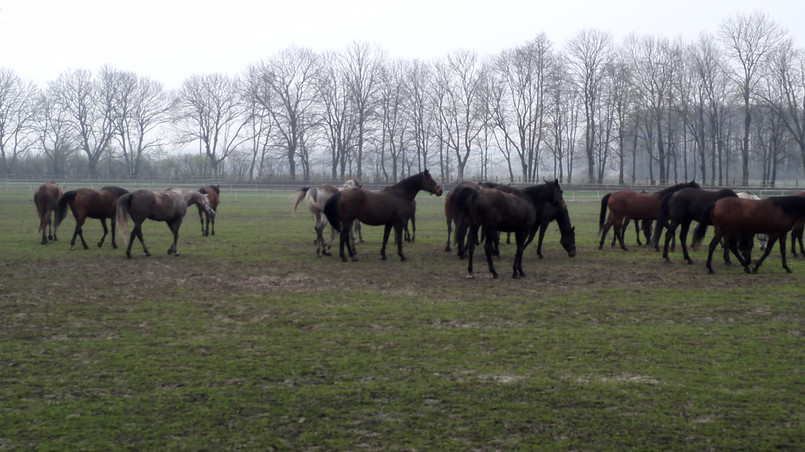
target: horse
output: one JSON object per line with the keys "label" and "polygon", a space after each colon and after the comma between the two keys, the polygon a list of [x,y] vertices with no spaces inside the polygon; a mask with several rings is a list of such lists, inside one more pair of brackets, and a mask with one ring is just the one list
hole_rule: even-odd
{"label": "horse", "polygon": [[[363,243],[363,241],[360,221],[356,220],[354,223],[352,233],[351,231],[353,246],[356,240],[361,243]],[[362,188],[362,184],[356,179],[349,179],[338,189],[341,190],[357,187],[358,188]]]}
{"label": "horse", "polygon": [[328,223],[327,217],[324,214],[324,206],[329,199],[340,190],[334,186],[327,184],[323,184],[315,187],[304,187],[298,190],[293,209],[295,213],[299,204],[304,199],[310,211],[313,215],[316,237],[314,241],[316,248],[317,257],[324,255],[330,256],[331,243],[336,233],[335,229],[331,229],[330,241],[325,242],[323,232]]}
{"label": "horse", "polygon": [[[214,225],[215,223],[215,215],[210,216],[200,205],[198,211],[201,224],[201,232],[203,236],[215,235]],[[220,196],[220,185],[207,185],[209,186],[201,187],[198,191],[202,194],[207,195],[211,208],[217,213]],[[212,230],[209,228],[212,223]],[[206,231],[205,228],[205,220],[206,222]]]}
{"label": "horse", "polygon": [[446,196],[444,207],[447,229],[447,240],[444,252],[451,252],[451,234],[453,230],[452,225],[455,224],[455,230],[454,241],[458,248],[458,255],[460,259],[464,259],[466,247],[466,236],[468,228],[468,220],[466,216],[466,209],[462,206],[458,206],[456,202],[455,193],[462,188],[468,188],[476,190],[481,187],[473,182],[464,181],[460,183],[452,190]]}
{"label": "horse", "polygon": [[118,199],[116,217],[121,226],[125,243],[125,230],[129,217],[134,223],[126,251],[127,258],[131,259],[131,249],[135,239],[138,238],[147,257],[151,255],[143,241],[142,226],[143,222],[147,219],[166,222],[173,235],[173,243],[167,251],[168,255],[179,255],[177,250],[178,232],[185,214],[189,205],[195,204],[203,209],[207,215],[214,217],[216,212],[211,207],[208,196],[192,190],[168,189],[162,192],[155,192],[148,190],[141,189],[123,195]]}
{"label": "horse", "polygon": [[392,226],[395,231],[399,256],[402,261],[407,260],[402,250],[402,231],[405,224],[412,214],[412,202],[421,189],[441,197],[442,191],[427,169],[380,191],[370,191],[356,187],[343,190],[331,197],[325,204],[324,212],[331,226],[341,233],[340,238],[340,256],[343,262],[347,260],[344,251],[344,246],[348,248],[350,259],[355,260],[356,253],[349,239],[350,228],[356,219],[366,224],[375,226],[384,225],[384,235],[380,253],[382,260],[386,259],[385,249]]}
{"label": "horse", "polygon": [[[639,193],[629,190],[622,190],[606,194],[601,201],[599,224],[599,233],[601,237],[599,245],[599,250],[603,249],[605,238],[610,227],[614,226],[614,234],[618,239],[623,250],[627,250],[623,239],[622,228],[625,218],[651,222],[657,217],[662,197],[687,187],[700,188],[696,181],[692,181],[675,185],[651,194]],[[605,223],[607,207],[611,212]],[[657,225],[658,230],[662,225]]]}
{"label": "horse", "polygon": [[[711,190],[703,190],[699,188],[684,188],[662,198],[657,219],[657,223],[651,243],[657,248],[663,227],[666,228],[664,248],[662,256],[666,263],[670,263],[668,251],[671,240],[675,234],[677,227],[680,227],[679,237],[684,258],[688,264],[694,264],[686,245],[687,235],[691,224],[694,220],[701,223],[706,210],[709,205],[722,198],[739,196],[731,189]],[[724,255],[725,262],[729,263],[729,252],[725,247]]]}
{"label": "horse", "polygon": [[[797,257],[796,245],[799,244],[800,254],[805,257],[805,247],[803,247],[803,232],[805,232],[805,220],[798,220],[793,227],[791,231],[791,252],[793,257]],[[794,194],[796,196],[805,196],[805,191],[801,191]]]}
{"label": "horse", "polygon": [[111,220],[111,242],[113,248],[117,248],[115,237],[115,229],[116,225],[115,214],[116,202],[120,196],[127,194],[128,190],[119,187],[107,186],[98,190],[87,188],[81,188],[65,192],[59,199],[55,208],[55,227],[59,226],[65,217],[68,204],[76,221],[75,229],[70,244],[72,250],[75,244],[76,237],[80,237],[84,249],[89,249],[83,237],[82,228],[86,218],[92,218],[99,219],[103,228],[103,235],[96,246],[102,247],[108,232],[106,222],[107,218]]}
{"label": "horse", "polygon": [[57,204],[58,199],[62,196],[62,190],[55,182],[51,181],[40,185],[34,193],[33,199],[36,207],[40,222],[37,232],[41,231],[42,235],[41,244],[45,245],[50,240],[57,241],[56,228],[52,226],[52,214]]}
{"label": "horse", "polygon": [[[538,216],[538,240],[536,253],[539,259],[544,259],[541,250],[544,236],[549,225],[552,221],[556,221],[559,227],[561,236],[560,243],[567,253],[570,258],[576,256],[575,235],[575,228],[571,224],[567,207],[558,207],[551,203],[545,203],[541,211]],[[533,234],[527,242],[526,247],[533,239]]]}
{"label": "horse", "polygon": [[536,212],[532,203],[522,192],[514,193],[507,193],[495,188],[479,187],[476,191],[470,187],[462,187],[457,190],[455,196],[455,202],[459,205],[466,207],[469,223],[469,236],[467,241],[468,271],[467,279],[474,279],[473,266],[473,256],[480,228],[484,233],[484,249],[489,269],[495,279],[499,276],[494,266],[492,258],[494,251],[494,241],[499,231],[514,232],[515,236],[516,250],[513,264],[512,278],[517,278],[525,275],[522,268],[522,256],[529,236],[536,222]]}
{"label": "horse", "polygon": [[723,198],[708,206],[705,216],[694,232],[693,243],[699,243],[704,238],[707,225],[712,224],[714,228],[714,236],[708,247],[708,257],[706,267],[709,273],[713,273],[711,262],[714,250],[722,238],[725,239],[730,250],[740,261],[746,273],[750,273],[749,265],[752,261],[743,257],[738,250],[738,241],[742,235],[764,233],[769,235],[768,247],[750,272],[757,273],[759,267],[770,253],[775,243],[779,239],[782,264],[787,273],[792,273],[786,262],[786,235],[796,222],[805,218],[805,197],[794,196],[778,196],[760,200],[743,199],[736,197]]}
{"label": "horse", "polygon": [[[755,236],[758,241],[758,246],[761,251],[765,251],[768,241],[768,234],[756,234]],[[747,199],[760,200],[760,197],[750,192],[742,191],[737,193],[739,198]],[[749,242],[747,245],[751,254],[751,247],[753,246],[753,242]],[[805,192],[799,192],[803,195],[805,195]],[[793,246],[793,240],[792,243]]]}
{"label": "horse", "polygon": [[[523,189],[503,190],[499,188],[485,188],[462,187],[455,192],[455,206],[464,209],[469,220],[470,232],[468,240],[468,279],[474,278],[473,269],[473,252],[478,239],[478,230],[482,231],[485,238],[484,244],[488,265],[494,279],[498,277],[492,260],[499,231],[514,232],[516,247],[512,278],[525,276],[522,267],[522,256],[525,248],[535,234],[539,226],[538,215],[547,203],[557,208],[566,208],[558,180],[544,184],[527,187]],[[575,234],[573,233],[573,246]]]}

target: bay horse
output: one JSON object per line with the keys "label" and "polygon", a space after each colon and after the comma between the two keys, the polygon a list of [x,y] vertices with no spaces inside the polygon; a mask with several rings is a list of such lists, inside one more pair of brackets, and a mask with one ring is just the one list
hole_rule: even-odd
{"label": "bay horse", "polygon": [[714,236],[708,247],[708,257],[706,267],[709,273],[713,273],[712,264],[712,255],[721,238],[725,239],[730,250],[740,261],[746,273],[750,273],[749,265],[752,259],[745,259],[738,251],[738,241],[742,235],[764,233],[769,235],[768,247],[750,272],[755,273],[771,251],[776,241],[780,240],[780,250],[782,266],[788,273],[792,273],[786,262],[786,235],[798,220],[805,219],[805,197],[794,196],[778,196],[760,200],[743,199],[736,197],[723,198],[710,205],[702,221],[694,231],[693,242],[698,244],[704,238],[707,225],[712,224],[714,228]]}
{"label": "bay horse", "polygon": [[142,226],[143,222],[147,219],[166,222],[173,235],[173,243],[167,251],[168,255],[179,255],[177,250],[178,232],[189,205],[194,204],[204,209],[205,213],[214,217],[216,212],[211,207],[208,196],[192,190],[168,189],[162,192],[141,189],[122,195],[117,202],[116,217],[121,226],[125,243],[125,230],[129,217],[135,223],[131,232],[126,251],[127,258],[131,258],[131,249],[135,239],[138,238],[147,257],[151,255],[143,241]]}
{"label": "bay horse", "polygon": [[[198,209],[201,226],[201,232],[203,236],[215,235],[214,224],[215,226],[215,215],[209,215],[200,205]],[[199,193],[207,195],[209,203],[213,210],[217,213],[220,199],[220,184],[216,185],[208,185],[199,189]],[[212,229],[210,229],[210,225],[212,225]],[[205,221],[206,223],[206,230],[205,227]]]}
{"label": "bay horse", "polygon": [[52,214],[57,204],[58,200],[62,195],[62,190],[55,182],[51,181],[40,185],[34,193],[33,199],[35,204],[40,222],[37,232],[41,231],[42,235],[41,244],[45,245],[50,240],[57,241],[56,227],[53,227]]}
{"label": "bay horse", "polygon": [[[666,263],[670,263],[669,252],[669,245],[678,227],[680,228],[679,237],[684,258],[688,264],[694,264],[686,245],[687,235],[692,222],[701,223],[708,206],[720,199],[728,197],[737,197],[736,192],[730,189],[712,190],[705,190],[698,188],[684,188],[662,198],[652,242],[657,247],[664,226],[666,230],[662,257]],[[729,263],[729,253],[726,247],[724,253],[725,262]]]}
{"label": "bay horse", "polygon": [[[805,231],[805,219],[801,219],[796,222],[791,231],[791,252],[793,257],[797,257],[796,245],[799,245],[800,254],[805,257],[805,247],[803,247],[803,234]],[[800,192],[794,193],[795,196],[805,196],[805,190]]]}
{"label": "bay horse", "polygon": [[449,191],[446,197],[444,207],[447,230],[447,240],[444,252],[451,252],[451,234],[453,230],[452,224],[455,225],[454,241],[458,249],[458,255],[460,259],[464,259],[466,251],[466,237],[468,229],[468,223],[466,206],[461,206],[457,204],[455,196],[456,192],[464,188],[476,190],[481,187],[474,182],[464,181],[457,185],[454,189]]}
{"label": "bay horse", "polygon": [[402,250],[402,230],[412,213],[412,202],[421,189],[441,197],[442,191],[427,169],[380,191],[369,191],[358,187],[346,189],[334,195],[325,204],[324,212],[331,226],[340,232],[340,256],[343,261],[347,260],[344,250],[345,245],[348,249],[349,255],[354,261],[356,253],[349,239],[350,229],[356,219],[367,225],[384,226],[384,236],[380,252],[382,260],[386,259],[385,250],[391,229],[394,228],[399,257],[403,261],[407,260]]}
{"label": "bay horse", "polygon": [[[575,228],[571,224],[567,207],[558,207],[551,203],[545,203],[540,214],[538,216],[538,239],[536,252],[539,259],[544,258],[541,251],[544,237],[550,223],[556,221],[561,234],[560,243],[567,253],[570,258],[576,256],[575,235]],[[528,241],[527,246],[533,239],[533,235]]]}
{"label": "bay horse", "polygon": [[[652,222],[657,217],[662,197],[687,187],[700,188],[694,180],[669,187],[654,193],[638,193],[631,190],[622,190],[606,194],[601,201],[599,224],[599,233],[601,237],[599,245],[599,250],[603,249],[603,245],[609,228],[614,226],[614,233],[620,244],[621,249],[627,250],[623,240],[622,227],[626,218],[636,221]],[[607,207],[611,214],[606,218]],[[657,229],[661,229],[661,225],[657,225]]]}
{"label": "bay horse", "polygon": [[75,229],[70,244],[72,250],[75,244],[76,237],[80,237],[83,248],[89,249],[84,239],[82,228],[86,218],[92,218],[99,219],[103,228],[103,234],[97,246],[102,246],[109,231],[106,224],[106,218],[111,220],[111,242],[113,248],[117,248],[115,237],[116,222],[115,217],[116,201],[121,196],[128,193],[128,190],[119,187],[107,186],[98,190],[87,188],[81,188],[65,192],[59,199],[55,209],[55,226],[58,227],[66,216],[66,211],[68,204],[76,221]]}

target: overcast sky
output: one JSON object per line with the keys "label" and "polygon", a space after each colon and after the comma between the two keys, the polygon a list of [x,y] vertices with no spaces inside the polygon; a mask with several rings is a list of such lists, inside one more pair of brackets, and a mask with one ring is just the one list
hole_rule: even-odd
{"label": "overcast sky", "polygon": [[343,50],[356,40],[376,45],[391,57],[437,59],[459,49],[476,50],[481,57],[523,44],[543,32],[559,48],[580,31],[589,28],[611,32],[618,42],[630,33],[695,40],[701,31],[716,34],[724,20],[738,14],[764,13],[787,30],[800,48],[805,48],[805,2],[798,0],[687,0],[667,1],[623,0],[613,1],[591,0],[406,0],[395,2],[380,0],[228,0],[216,2],[201,0],[0,0],[0,66],[13,69],[19,76],[43,86],[68,69],[96,70],[105,64],[164,82],[166,89],[178,88],[189,75],[209,73],[235,74],[245,70],[249,64],[272,57],[280,50],[294,45],[318,50]]}

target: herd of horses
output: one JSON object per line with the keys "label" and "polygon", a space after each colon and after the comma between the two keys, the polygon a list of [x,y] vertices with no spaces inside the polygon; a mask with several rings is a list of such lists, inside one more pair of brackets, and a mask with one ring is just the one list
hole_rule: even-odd
{"label": "herd of horses", "polygon": [[[648,245],[658,251],[663,243],[662,258],[669,263],[669,247],[675,246],[677,231],[685,262],[693,263],[688,251],[688,235],[693,221],[697,223],[691,241],[692,248],[702,241],[709,226],[713,226],[714,234],[708,246],[707,271],[713,274],[712,255],[720,244],[724,249],[724,262],[730,264],[730,253],[736,257],[747,273],[756,272],[779,240],[783,269],[790,272],[786,259],[786,238],[790,231],[792,236],[791,253],[797,256],[796,245],[804,256],[802,237],[805,226],[805,192],[762,199],[748,192],[737,193],[731,189],[707,190],[693,181],[675,185],[653,193],[624,190],[607,193],[601,200],[599,223],[599,249],[603,248],[609,228],[615,232],[612,241],[626,251],[624,233],[629,223],[634,220],[638,246],[642,232]],[[457,184],[446,196],[444,210],[447,226],[446,251],[452,251],[451,244],[456,245],[458,257],[467,260],[467,278],[474,278],[473,267],[474,249],[482,243],[489,270],[494,278],[498,277],[493,257],[499,254],[500,233],[514,234],[515,252],[512,268],[512,278],[525,276],[522,265],[524,249],[536,238],[539,259],[546,228],[555,221],[561,233],[560,243],[571,258],[576,254],[575,234],[559,180],[521,188],[498,184],[465,182]],[[167,254],[177,254],[178,231],[188,207],[197,205],[203,235],[215,234],[214,221],[221,186],[207,186],[197,190],[168,189],[161,192],[146,190],[129,191],[119,187],[81,188],[63,193],[57,184],[50,182],[41,185],[33,195],[40,219],[39,231],[43,245],[57,239],[56,230],[70,208],[77,223],[70,244],[72,250],[78,237],[86,250],[82,227],[87,218],[100,219],[104,232],[97,246],[102,246],[109,231],[105,220],[111,219],[111,243],[116,249],[115,234],[116,222],[124,231],[130,219],[134,224],[125,252],[130,259],[133,241],[138,238],[146,256],[150,254],[143,239],[141,226],[146,219],[166,222],[175,239]],[[385,261],[387,243],[393,230],[398,257],[404,262],[403,242],[415,240],[416,195],[422,191],[441,197],[443,190],[426,170],[380,190],[368,190],[352,179],[340,187],[329,185],[302,188],[292,196],[294,213],[303,199],[313,215],[317,256],[329,255],[333,238],[338,234],[340,260],[357,260],[356,241],[361,241],[360,224],[385,227],[379,255]],[[763,254],[751,270],[751,254],[756,236]],[[325,242],[324,231],[329,223],[331,230],[330,240]]]}
{"label": "herd of horses", "polygon": [[83,236],[83,225],[87,218],[99,219],[104,232],[97,246],[102,247],[108,234],[107,219],[111,222],[111,243],[113,248],[117,248],[115,237],[116,224],[120,225],[125,242],[125,230],[130,218],[134,225],[130,234],[126,251],[127,258],[131,258],[131,249],[135,238],[139,240],[145,255],[150,256],[142,235],[142,224],[147,219],[165,222],[173,234],[173,243],[167,253],[178,255],[177,248],[178,232],[188,207],[195,204],[198,208],[202,235],[214,234],[214,220],[219,201],[220,186],[204,186],[197,191],[171,188],[161,192],[141,189],[130,192],[122,187],[107,186],[100,189],[82,188],[65,192],[54,182],[48,182],[40,185],[34,193],[34,200],[40,220],[39,230],[42,234],[41,244],[57,240],[56,230],[65,218],[69,206],[76,223],[70,245],[73,250],[78,237],[84,249],[89,248]]}

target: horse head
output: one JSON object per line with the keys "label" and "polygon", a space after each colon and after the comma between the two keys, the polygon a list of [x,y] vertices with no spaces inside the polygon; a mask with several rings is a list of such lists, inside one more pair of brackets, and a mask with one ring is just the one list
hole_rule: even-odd
{"label": "horse head", "polygon": [[437,196],[441,196],[443,192],[442,188],[438,184],[432,177],[427,169],[422,173],[422,184],[421,188],[426,191]]}
{"label": "horse head", "polygon": [[567,207],[563,197],[563,191],[560,186],[558,179],[553,180],[555,181],[550,182],[546,181],[546,185],[547,184],[552,187],[552,204],[558,208],[567,209]]}

